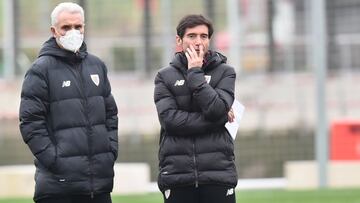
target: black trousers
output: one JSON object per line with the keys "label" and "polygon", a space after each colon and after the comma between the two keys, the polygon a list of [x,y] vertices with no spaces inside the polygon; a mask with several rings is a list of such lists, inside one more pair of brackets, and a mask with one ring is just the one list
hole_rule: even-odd
{"label": "black trousers", "polygon": [[60,197],[54,197],[41,199],[36,202],[37,203],[112,203],[110,193],[106,193],[104,194],[94,195],[94,197],[92,199],[90,195],[75,195]]}
{"label": "black trousers", "polygon": [[175,188],[163,191],[164,203],[236,203],[235,193],[235,189],[230,187],[218,185],[201,185],[196,188],[195,186],[183,187]]}

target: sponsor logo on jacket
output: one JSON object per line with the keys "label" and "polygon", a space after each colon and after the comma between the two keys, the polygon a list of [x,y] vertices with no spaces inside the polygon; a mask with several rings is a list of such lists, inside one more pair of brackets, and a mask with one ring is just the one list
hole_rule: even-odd
{"label": "sponsor logo on jacket", "polygon": [[69,80],[65,81],[63,81],[62,86],[62,88],[66,87],[70,87],[71,83],[71,81]]}
{"label": "sponsor logo on jacket", "polygon": [[175,86],[183,86],[185,82],[185,80],[177,80],[174,85]]}
{"label": "sponsor logo on jacket", "polygon": [[235,189],[231,188],[227,190],[226,196],[229,196],[234,194],[234,190]]}

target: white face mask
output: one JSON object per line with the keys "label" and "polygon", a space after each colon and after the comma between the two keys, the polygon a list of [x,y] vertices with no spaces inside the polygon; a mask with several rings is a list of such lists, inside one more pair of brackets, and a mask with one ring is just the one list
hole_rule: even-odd
{"label": "white face mask", "polygon": [[83,42],[84,36],[85,35],[81,34],[79,30],[72,29],[72,30],[67,31],[65,35],[58,38],[57,39],[58,43],[65,49],[71,51],[75,53],[78,51],[81,46]]}

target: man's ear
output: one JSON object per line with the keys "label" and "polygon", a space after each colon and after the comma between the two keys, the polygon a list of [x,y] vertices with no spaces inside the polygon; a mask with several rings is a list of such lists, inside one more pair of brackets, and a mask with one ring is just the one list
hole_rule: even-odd
{"label": "man's ear", "polygon": [[54,26],[51,26],[50,29],[53,36],[54,37],[56,37],[56,31]]}
{"label": "man's ear", "polygon": [[176,37],[176,45],[175,50],[176,52],[180,52],[183,51],[182,48],[182,40],[177,34]]}
{"label": "man's ear", "polygon": [[182,40],[180,36],[176,35],[176,44],[177,46],[181,46],[182,42]]}

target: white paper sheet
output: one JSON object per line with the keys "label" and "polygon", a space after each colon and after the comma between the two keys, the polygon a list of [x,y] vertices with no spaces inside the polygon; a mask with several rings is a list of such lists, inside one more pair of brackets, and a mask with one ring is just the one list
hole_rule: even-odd
{"label": "white paper sheet", "polygon": [[235,118],[233,122],[227,122],[225,125],[225,126],[233,139],[234,141],[236,137],[236,136],[239,126],[241,120],[244,112],[245,111],[245,107],[237,100],[234,100],[234,102],[232,106],[232,108],[234,112]]}

